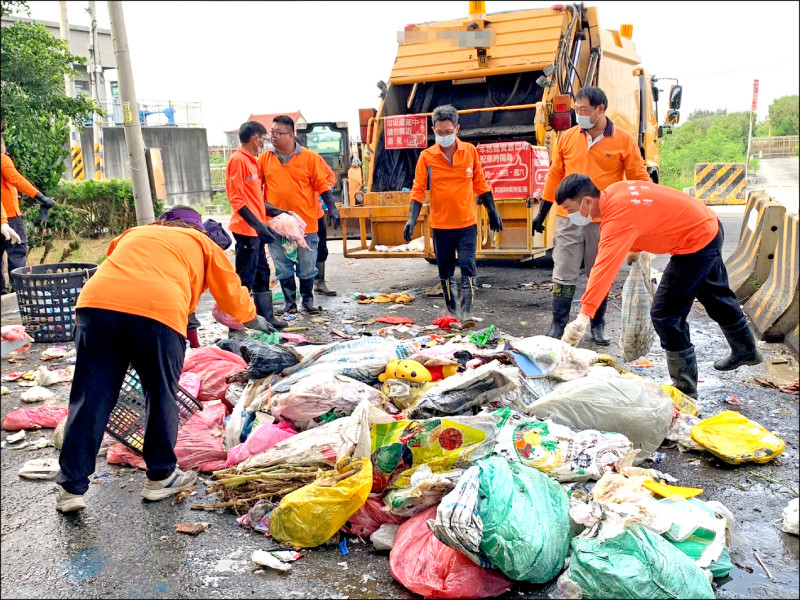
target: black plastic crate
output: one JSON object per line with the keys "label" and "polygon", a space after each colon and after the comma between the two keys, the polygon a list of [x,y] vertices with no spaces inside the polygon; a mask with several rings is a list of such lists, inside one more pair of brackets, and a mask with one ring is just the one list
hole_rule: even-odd
{"label": "black plastic crate", "polygon": [[[131,366],[126,373],[117,403],[106,426],[106,432],[129,448],[141,454],[143,447],[146,419],[146,402],[139,376]],[[177,394],[178,418],[179,427],[183,426],[194,414],[203,409],[202,404],[182,387],[178,385]]]}
{"label": "black plastic crate", "polygon": [[22,322],[28,332],[36,342],[66,342],[72,340],[74,333],[76,300],[83,286],[98,268],[98,264],[86,263],[60,263],[21,267],[11,271],[10,280],[16,295]]}

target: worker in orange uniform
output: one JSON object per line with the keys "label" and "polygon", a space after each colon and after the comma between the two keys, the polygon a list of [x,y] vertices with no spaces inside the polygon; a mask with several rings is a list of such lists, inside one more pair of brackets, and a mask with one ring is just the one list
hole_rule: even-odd
{"label": "worker in orange uniform", "polygon": [[[327,240],[326,211],[321,197],[318,206],[318,244],[316,264],[318,273],[315,278],[314,292],[328,296],[336,296],[337,292],[328,288],[325,279],[325,268],[328,255]],[[336,176],[334,172],[322,156],[317,153],[322,167],[326,174],[327,181],[332,192],[336,184]]]}
{"label": "worker in orange uniform", "polygon": [[[582,87],[576,95],[575,107],[578,124],[561,135],[546,180],[539,212],[532,223],[532,233],[544,231],[544,222],[555,198],[557,187],[565,176],[574,173],[587,173],[601,190],[613,183],[626,179],[650,181],[636,140],[627,132],[620,129],[605,115],[608,105],[606,94],[598,87]],[[578,227],[569,221],[566,211],[558,207],[553,256],[554,265],[552,279],[553,312],[552,323],[547,336],[560,338],[569,319],[571,307],[582,264],[588,276],[596,260],[600,226],[599,220],[585,227]],[[610,345],[610,339],[605,332],[605,314],[608,299],[604,299],[598,308],[591,325],[592,340],[600,345]]]}
{"label": "worker in orange uniform", "polygon": [[259,315],[264,316],[275,328],[282,329],[288,326],[287,322],[274,316],[270,278],[270,270],[265,251],[267,244],[274,240],[277,234],[266,225],[267,218],[285,212],[265,204],[256,158],[266,145],[266,128],[258,122],[248,121],[241,125],[239,131],[240,146],[231,156],[226,165],[226,190],[228,199],[233,211],[229,226],[236,242],[235,266],[244,286],[251,291]]}
{"label": "worker in orange uniform", "polygon": [[[26,266],[27,246],[27,235],[18,197],[19,191],[38,201],[43,209],[44,221],[48,210],[55,204],[53,199],[43,194],[24,177],[17,170],[11,158],[6,153],[4,140],[0,136],[0,189],[2,205],[6,215],[7,226],[15,232],[19,242],[13,241],[14,237],[7,238],[4,231],[0,255],[0,262],[4,253],[8,258],[8,266],[9,276],[13,269]],[[3,294],[8,293],[3,272],[0,267],[0,286]]]}
{"label": "worker in orange uniform", "polygon": [[696,297],[711,318],[719,324],[731,348],[728,356],[714,363],[715,369],[726,371],[745,365],[754,365],[763,361],[751,330],[734,293],[730,288],[727,273],[721,255],[724,233],[716,214],[700,201],[674,189],[649,182],[630,181],[611,184],[602,193],[586,174],[572,174],[562,181],[556,192],[556,203],[567,211],[573,224],[578,227],[588,226],[593,219],[602,218],[598,255],[581,302],[580,316],[566,326],[562,341],[576,346],[607,294],[627,253],[628,264],[632,264],[639,251],[671,255],[658,287],[651,310],[652,321],[666,355],[668,368],[674,386],[691,397],[697,398],[697,362],[686,319]]}
{"label": "worker in orange uniform", "polygon": [[[409,218],[404,229],[404,239],[410,243],[424,199],[425,190],[430,188],[430,220],[439,275],[448,312],[467,326],[474,325],[472,310],[476,267],[477,223],[477,204],[486,206],[491,231],[502,231],[503,224],[494,202],[491,190],[484,176],[475,145],[460,140],[457,135],[460,128],[457,109],[450,105],[436,107],[431,115],[436,143],[422,152],[418,160],[410,200]],[[461,272],[460,311],[456,306],[456,284],[454,276],[456,260]]]}
{"label": "worker in orange uniform", "polygon": [[299,145],[295,138],[294,121],[289,116],[282,115],[274,118],[270,133],[272,144],[258,157],[259,173],[267,202],[281,210],[294,212],[306,223],[305,240],[309,248],[297,247],[296,256],[287,256],[279,237],[268,246],[285,299],[284,313],[297,313],[296,297],[297,289],[295,272],[299,281],[303,308],[310,312],[319,312],[319,308],[314,304],[313,289],[314,279],[317,274],[318,225],[319,209],[318,200],[320,196],[337,228],[340,220],[325,172],[316,153]]}
{"label": "worker in orange uniform", "polygon": [[269,332],[275,332],[263,316],[257,315],[254,303],[224,252],[204,231],[199,213],[188,207],[177,206],[150,225],[131,228],[111,241],[106,258],[81,290],[76,306],[75,346],[77,354],[64,439],[59,461],[61,470],[57,478],[56,508],[64,513],[86,508],[84,499],[107,422],[116,402],[129,364],[138,373],[145,396],[147,420],[142,454],[147,465],[147,479],[141,495],[147,500],[160,500],[194,485],[196,472],[183,473],[177,466],[174,450],[178,429],[177,385],[183,366],[188,315],[194,311],[203,293],[208,289],[222,310],[247,327]]}

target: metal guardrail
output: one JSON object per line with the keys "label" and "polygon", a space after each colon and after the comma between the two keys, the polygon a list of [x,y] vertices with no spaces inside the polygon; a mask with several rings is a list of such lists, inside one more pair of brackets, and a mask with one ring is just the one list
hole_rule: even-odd
{"label": "metal guardrail", "polygon": [[[169,100],[149,101],[139,100],[138,116],[141,126],[203,127],[202,109],[200,102],[173,101]],[[120,99],[111,99],[100,104],[106,114],[103,118],[103,126],[120,126],[124,125],[122,106]]]}
{"label": "metal guardrail", "polygon": [[800,136],[775,136],[773,137],[753,137],[751,143],[751,157],[762,158],[775,158],[797,156],[800,145]]}
{"label": "metal guardrail", "polygon": [[213,189],[219,188],[225,190],[225,165],[210,165],[211,180],[211,184]]}

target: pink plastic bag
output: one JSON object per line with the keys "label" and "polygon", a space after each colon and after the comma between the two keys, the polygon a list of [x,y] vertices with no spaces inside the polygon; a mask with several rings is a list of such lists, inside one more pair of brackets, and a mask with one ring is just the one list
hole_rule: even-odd
{"label": "pink plastic bag", "polygon": [[269,225],[275,232],[291,241],[296,242],[298,246],[306,249],[310,249],[305,239],[306,222],[295,213],[290,211],[289,213],[283,213],[271,219]]}
{"label": "pink plastic bag", "polygon": [[200,378],[197,374],[189,372],[183,372],[179,379],[179,385],[192,395],[193,397],[197,398],[201,386],[201,382]]}
{"label": "pink plastic bag", "polygon": [[[27,333],[24,326],[19,324],[15,325],[2,326],[0,329],[0,337],[4,341],[11,341],[26,340],[32,342],[35,340]],[[32,345],[30,343],[15,350],[16,353],[21,354],[28,351]]]}
{"label": "pink plastic bag", "polygon": [[107,451],[106,458],[108,464],[113,464],[132,467],[146,471],[146,464],[142,456],[121,443],[115,443],[110,446]]}
{"label": "pink plastic bag", "polygon": [[241,330],[245,328],[244,325],[236,321],[232,316],[225,312],[215,303],[212,309],[212,315],[216,321],[232,330]]}
{"label": "pink plastic bag", "polygon": [[342,529],[346,533],[353,534],[363,538],[371,536],[383,524],[388,524],[399,525],[407,518],[397,516],[388,512],[382,500],[376,497],[369,497],[364,505],[347,521]]}
{"label": "pink plastic bag", "polygon": [[427,520],[435,518],[437,506],[432,506],[400,525],[389,559],[390,574],[406,588],[427,598],[481,598],[497,596],[508,591],[513,583],[499,571],[481,568],[460,552],[446,546],[433,536],[427,525]]}
{"label": "pink plastic bag", "polygon": [[222,404],[215,404],[204,408],[189,419],[179,430],[175,451],[179,467],[185,471],[191,469],[207,472],[224,469],[227,453],[222,447],[223,420],[226,414],[226,407]]}
{"label": "pink plastic bag", "polygon": [[206,402],[224,399],[229,386],[224,379],[231,373],[247,370],[247,364],[240,356],[213,346],[205,346],[187,353],[184,364],[183,373],[193,373],[200,377],[201,385],[197,397],[199,401]]}
{"label": "pink plastic bag", "polygon": [[296,434],[297,432],[291,424],[286,421],[281,421],[277,424],[262,424],[249,435],[246,441],[235,446],[228,451],[227,458],[225,465],[227,467],[238,464],[251,456],[265,451],[279,442]]}
{"label": "pink plastic bag", "polygon": [[62,419],[66,417],[68,413],[68,407],[49,404],[44,404],[35,408],[27,409],[21,408],[8,413],[2,421],[2,428],[7,431],[32,430],[47,428],[55,429]]}

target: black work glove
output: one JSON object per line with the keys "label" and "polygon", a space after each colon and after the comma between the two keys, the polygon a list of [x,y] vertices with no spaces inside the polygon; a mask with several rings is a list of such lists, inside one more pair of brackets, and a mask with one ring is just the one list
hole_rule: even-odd
{"label": "black work glove", "polygon": [[542,201],[540,204],[539,212],[533,220],[532,223],[532,235],[536,233],[536,232],[543,233],[545,229],[544,223],[549,212],[552,206],[551,202]]}
{"label": "black work glove", "polygon": [[249,208],[244,206],[238,210],[239,215],[244,219],[247,224],[255,230],[259,240],[266,244],[270,244],[276,240],[277,234],[256,217]]}
{"label": "black work glove", "polygon": [[494,202],[493,196],[491,191],[479,196],[477,201],[479,205],[482,205],[486,208],[489,221],[490,229],[495,232],[498,232],[503,230],[502,220]]}
{"label": "black work glove", "polygon": [[42,207],[51,208],[55,205],[55,199],[46,196],[39,191],[34,198],[39,202]]}
{"label": "black work glove", "polygon": [[45,225],[49,219],[50,207],[45,204],[41,204],[39,211],[38,220],[41,226]]}
{"label": "black work glove", "polygon": [[270,217],[275,217],[281,214],[288,213],[290,212],[285,210],[280,209],[273,205],[268,202],[265,202],[266,215]]}
{"label": "black work glove", "polygon": [[422,207],[421,203],[411,200],[409,208],[409,218],[404,227],[403,234],[404,239],[407,243],[411,241],[416,224],[418,218]]}
{"label": "black work glove", "polygon": [[276,330],[266,319],[266,318],[258,314],[254,319],[244,324],[244,326],[248,328],[257,330],[262,331],[269,334],[275,332]]}
{"label": "black work glove", "polygon": [[321,194],[321,198],[328,210],[328,215],[333,221],[334,228],[339,228],[341,225],[341,220],[338,209],[335,204],[332,193],[329,190]]}

